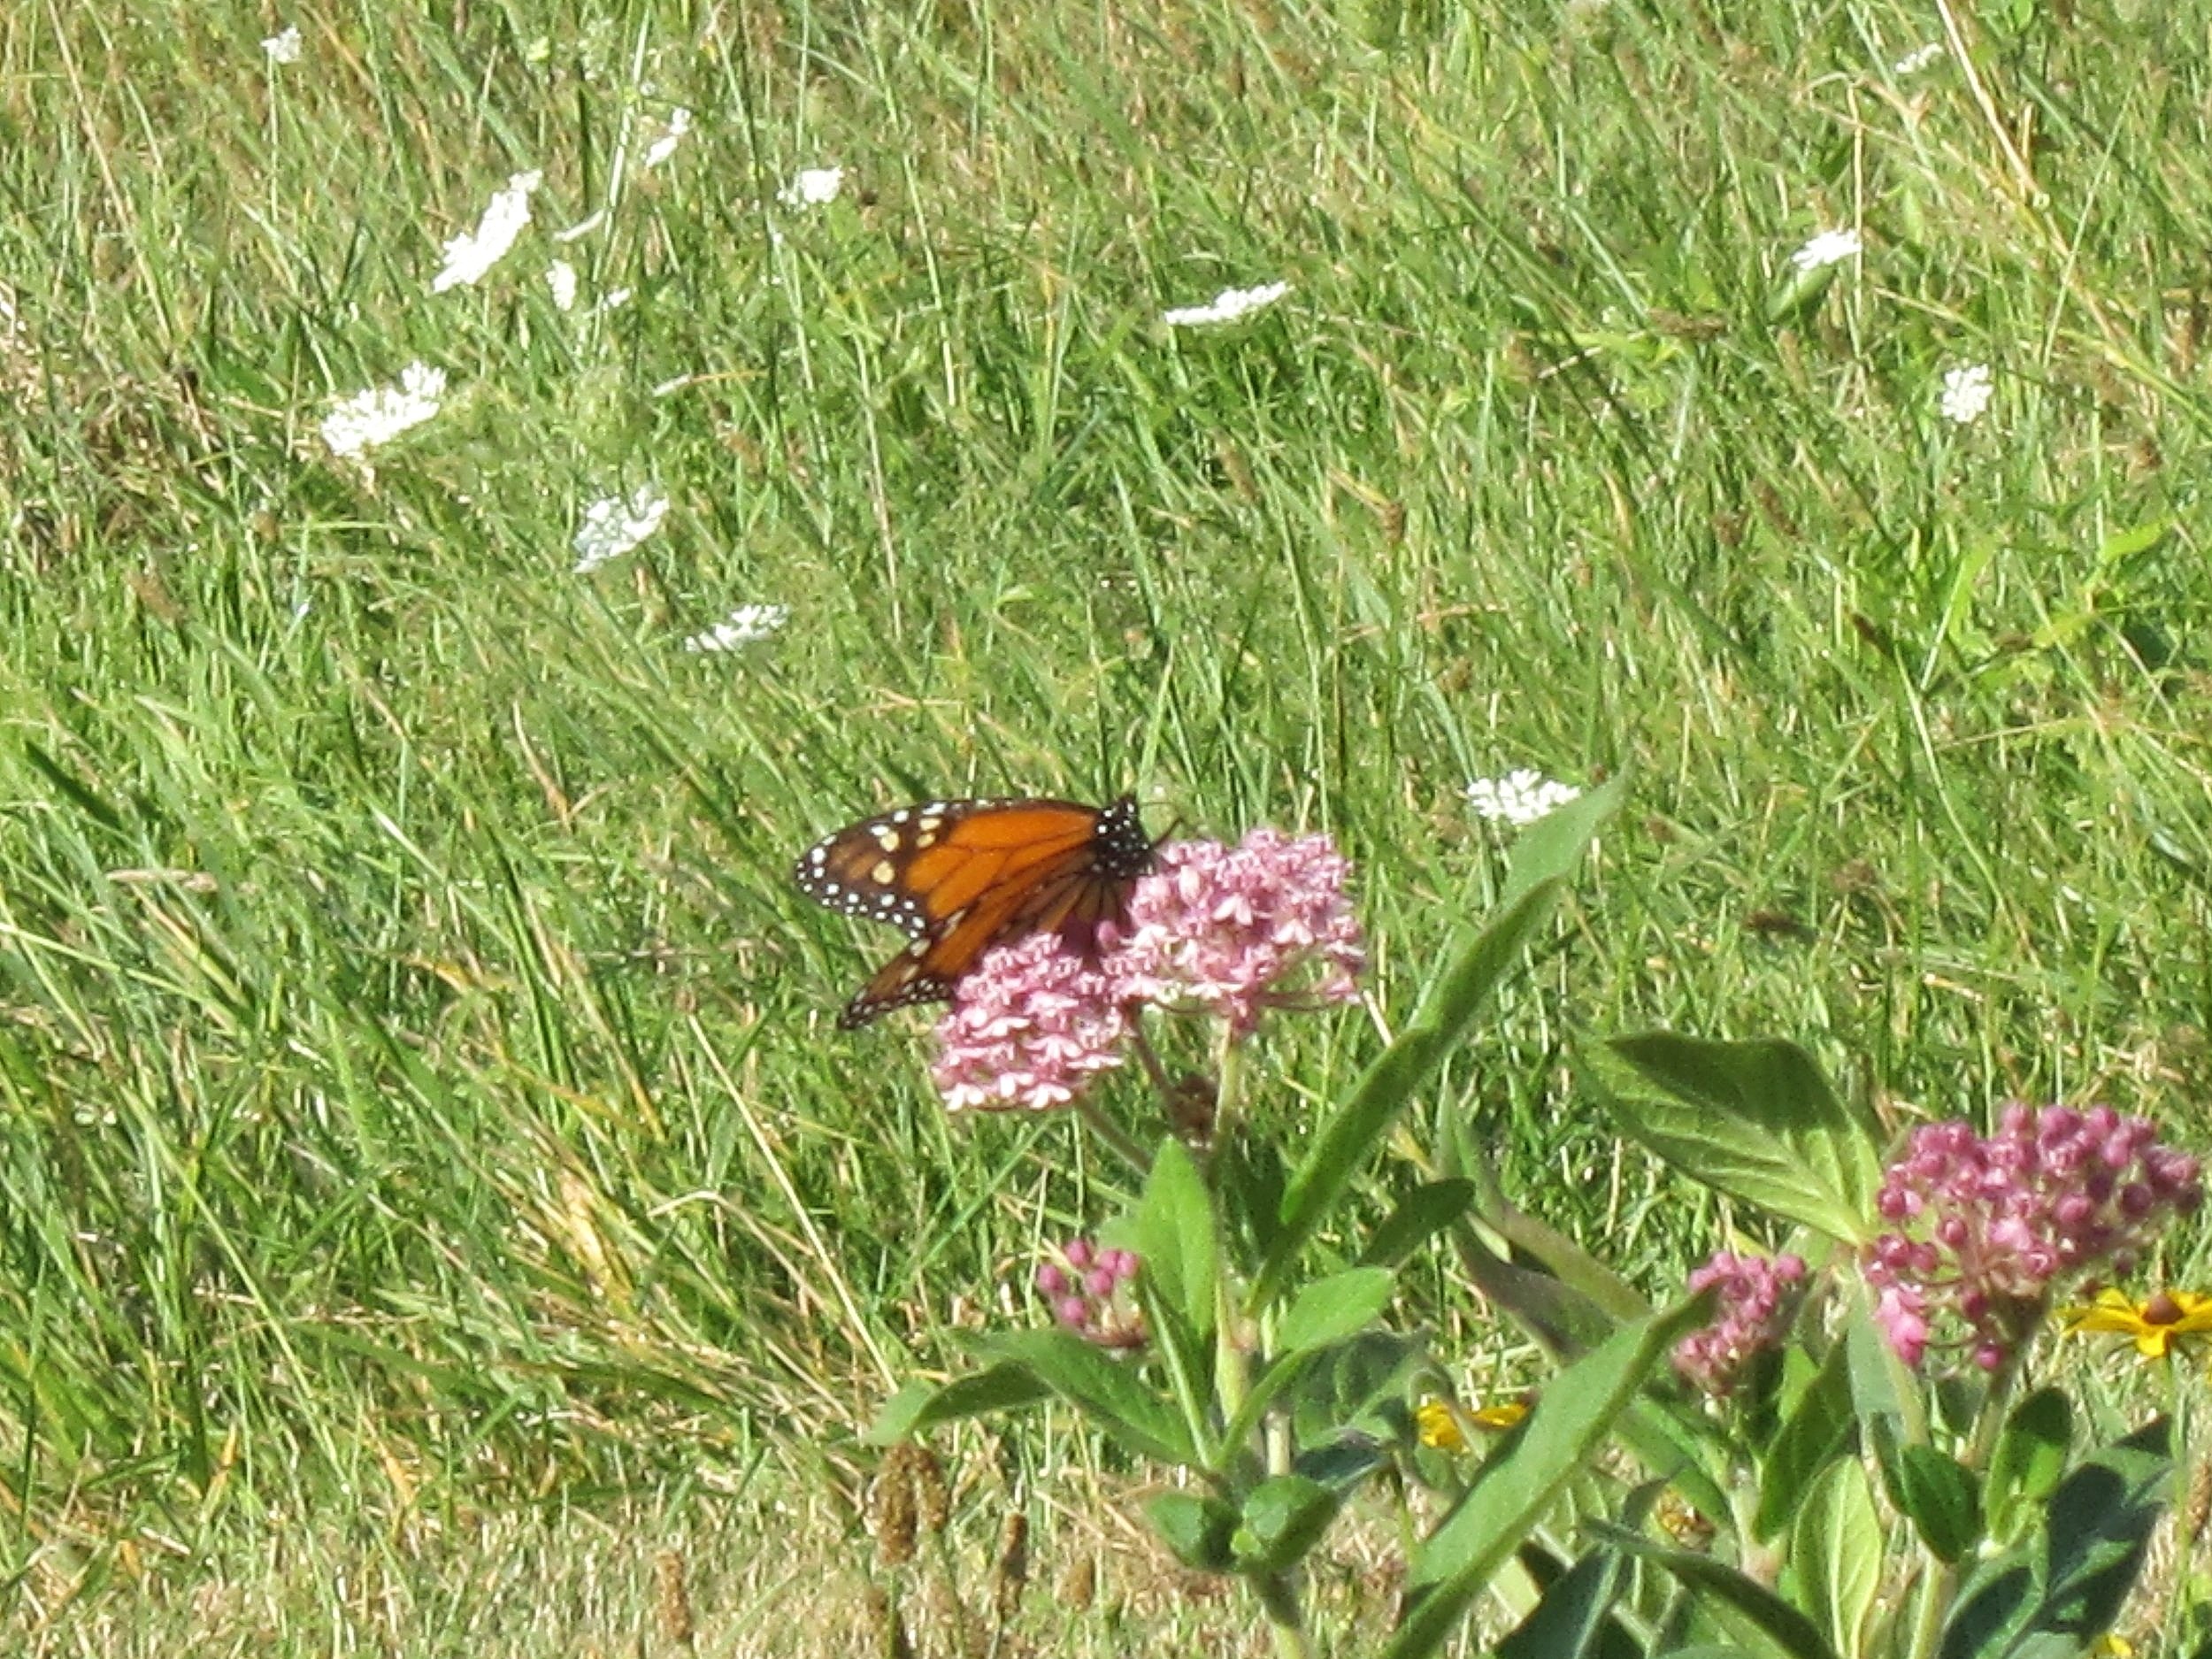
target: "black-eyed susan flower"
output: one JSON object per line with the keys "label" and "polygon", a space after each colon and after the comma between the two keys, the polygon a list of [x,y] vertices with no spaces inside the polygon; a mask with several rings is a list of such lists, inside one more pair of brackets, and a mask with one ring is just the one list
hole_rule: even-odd
{"label": "black-eyed susan flower", "polygon": [[2062,1315],[2069,1334],[2108,1333],[2128,1336],[2144,1358],[2162,1360],[2179,1340],[2212,1333],[2212,1296],[2184,1290],[2161,1291],[2139,1304],[2116,1289],[2108,1287],[2100,1292],[2089,1305],[2068,1310]]}

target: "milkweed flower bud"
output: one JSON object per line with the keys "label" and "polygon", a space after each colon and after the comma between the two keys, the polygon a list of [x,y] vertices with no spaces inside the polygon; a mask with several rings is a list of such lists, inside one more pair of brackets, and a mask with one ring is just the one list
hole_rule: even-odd
{"label": "milkweed flower bud", "polygon": [[1105,1348],[1125,1348],[1141,1347],[1147,1340],[1143,1317],[1133,1300],[1133,1285],[1140,1271],[1137,1255],[1122,1249],[1099,1249],[1089,1239],[1072,1239],[1038,1264],[1034,1281],[1063,1327]]}
{"label": "milkweed flower bud", "polygon": [[1806,1263],[1793,1254],[1770,1258],[1719,1251],[1688,1277],[1687,1286],[1692,1293],[1717,1287],[1713,1320],[1678,1342],[1672,1356],[1676,1369],[1704,1392],[1717,1398],[1732,1392],[1760,1354],[1778,1346],[1795,1309],[1793,1288],[1805,1279]]}

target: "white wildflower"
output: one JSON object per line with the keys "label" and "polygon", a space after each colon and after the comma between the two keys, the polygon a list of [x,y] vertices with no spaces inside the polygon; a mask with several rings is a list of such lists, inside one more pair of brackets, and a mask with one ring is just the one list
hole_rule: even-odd
{"label": "white wildflower", "polygon": [[594,309],[598,313],[610,313],[627,304],[633,297],[634,290],[626,286],[609,291],[602,297]]}
{"label": "white wildflower", "polygon": [[1961,426],[1973,423],[1985,411],[1993,396],[1993,372],[1987,365],[1974,364],[1954,367],[1944,374],[1939,410],[1944,418]]}
{"label": "white wildflower", "polygon": [[300,61],[303,52],[303,40],[297,26],[288,26],[278,34],[263,39],[260,43],[268,60],[273,65],[292,65]]}
{"label": "white wildflower", "polygon": [[733,611],[727,619],[706,632],[684,639],[683,649],[694,652],[728,652],[765,641],[783,627],[788,618],[788,607],[780,604],[747,604]]}
{"label": "white wildflower", "polygon": [[841,191],[846,171],[841,165],[824,168],[803,169],[779,193],[779,201],[787,207],[812,206],[825,204],[834,200]]}
{"label": "white wildflower", "polygon": [[1163,313],[1161,320],[1169,326],[1201,326],[1232,321],[1277,303],[1291,290],[1288,282],[1278,281],[1248,288],[1225,288],[1208,303],[1201,306],[1171,309]]}
{"label": "white wildflower", "polygon": [[564,313],[570,311],[576,303],[578,289],[578,274],[573,265],[564,260],[556,260],[549,265],[545,274],[556,307]]}
{"label": "white wildflower", "polygon": [[1861,254],[1863,250],[1862,239],[1856,230],[1845,229],[1818,232],[1792,255],[1790,263],[1799,273],[1809,273]]}
{"label": "white wildflower", "polygon": [[370,388],[338,403],[320,424],[322,435],[334,455],[354,459],[435,416],[447,382],[444,373],[417,361],[405,368],[396,388]]}
{"label": "white wildflower", "polygon": [[1901,57],[1893,64],[1891,73],[1897,77],[1909,76],[1930,66],[1946,55],[1945,44],[1938,42],[1925,44]]}
{"label": "white wildflower", "polygon": [[656,488],[649,484],[637,489],[627,502],[619,497],[605,497],[589,504],[572,545],[578,556],[574,574],[587,574],[605,563],[634,549],[658,528],[668,509],[668,498]]}
{"label": "white wildflower", "polygon": [[494,195],[475,231],[455,237],[443,245],[444,265],[431,286],[434,293],[479,281],[510,250],[530,220],[529,196],[541,184],[542,173],[535,170],[511,175],[505,188]]}
{"label": "white wildflower", "polygon": [[1578,787],[1550,780],[1534,769],[1515,770],[1502,779],[1478,779],[1466,785],[1465,795],[1477,815],[1489,821],[1505,821],[1517,827],[1530,825],[1578,798],[1582,792]]}
{"label": "white wildflower", "polygon": [[692,114],[688,108],[678,107],[670,114],[664,134],[649,147],[643,157],[643,166],[648,169],[655,168],[672,156],[691,127]]}

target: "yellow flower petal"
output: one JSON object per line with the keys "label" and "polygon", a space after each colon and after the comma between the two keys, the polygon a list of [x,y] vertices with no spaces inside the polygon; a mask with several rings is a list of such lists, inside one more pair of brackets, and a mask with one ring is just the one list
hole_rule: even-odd
{"label": "yellow flower petal", "polygon": [[1455,1455],[1463,1452],[1467,1446],[1466,1439],[1458,1424],[1456,1408],[1448,1401],[1433,1398],[1423,1402],[1416,1410],[1415,1418],[1419,1440],[1423,1446]]}

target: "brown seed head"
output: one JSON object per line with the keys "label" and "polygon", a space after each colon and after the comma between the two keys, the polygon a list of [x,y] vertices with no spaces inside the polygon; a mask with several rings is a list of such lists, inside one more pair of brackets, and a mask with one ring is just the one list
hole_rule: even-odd
{"label": "brown seed head", "polygon": [[913,1445],[912,1477],[921,1520],[930,1532],[941,1534],[949,1521],[949,1496],[941,1463],[933,1452],[922,1446]]}
{"label": "brown seed head", "polygon": [[874,1484],[872,1516],[879,1562],[887,1566],[902,1565],[913,1559],[917,1531],[916,1493],[911,1444],[901,1443],[887,1455]]}
{"label": "brown seed head", "polygon": [[687,1592],[683,1555],[675,1549],[663,1549],[655,1555],[657,1619],[663,1637],[670,1642],[689,1648],[695,1641],[695,1623]]}
{"label": "brown seed head", "polygon": [[1029,1575],[1028,1525],[1025,1515],[1018,1509],[1006,1515],[995,1576],[995,1611],[1001,1626],[1012,1622]]}

